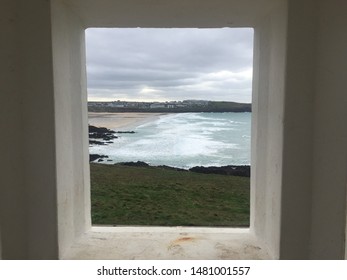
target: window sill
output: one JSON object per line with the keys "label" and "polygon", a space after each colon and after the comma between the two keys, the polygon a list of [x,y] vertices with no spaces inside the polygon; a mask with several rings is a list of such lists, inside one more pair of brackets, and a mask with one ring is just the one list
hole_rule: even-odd
{"label": "window sill", "polygon": [[256,239],[249,229],[231,228],[210,228],[188,227],[92,227],[90,231],[86,233],[72,246],[67,254],[65,254],[64,259],[89,259],[93,260],[104,259],[120,259],[124,260],[135,259],[154,259],[158,260],[163,259],[193,259],[197,260],[220,259],[268,259],[270,258],[266,251],[260,247]]}

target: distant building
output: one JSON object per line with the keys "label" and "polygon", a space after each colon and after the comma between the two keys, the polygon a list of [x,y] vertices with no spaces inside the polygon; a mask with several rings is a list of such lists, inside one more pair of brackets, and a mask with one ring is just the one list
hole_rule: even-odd
{"label": "distant building", "polygon": [[117,101],[111,103],[111,107],[120,108],[124,108],[125,106],[125,102]]}
{"label": "distant building", "polygon": [[151,109],[158,108],[165,108],[166,107],[165,103],[155,102],[156,103],[152,103],[150,106]]}

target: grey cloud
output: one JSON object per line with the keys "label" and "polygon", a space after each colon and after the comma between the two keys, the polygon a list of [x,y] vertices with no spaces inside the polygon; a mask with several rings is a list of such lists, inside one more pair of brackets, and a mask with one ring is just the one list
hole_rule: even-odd
{"label": "grey cloud", "polygon": [[[141,91],[144,87],[153,89],[153,97],[174,100],[197,98],[202,99],[208,99],[218,96],[218,100],[231,100],[236,98],[240,101],[250,102],[251,90],[251,78],[247,76],[239,78],[228,77],[224,79],[223,73],[239,73],[252,68],[252,40],[253,32],[249,29],[88,29],[87,34],[87,62],[88,86],[90,99],[114,99],[120,96],[125,99],[134,99],[142,96]],[[222,73],[220,79],[217,73]],[[240,95],[235,97],[236,91]]]}

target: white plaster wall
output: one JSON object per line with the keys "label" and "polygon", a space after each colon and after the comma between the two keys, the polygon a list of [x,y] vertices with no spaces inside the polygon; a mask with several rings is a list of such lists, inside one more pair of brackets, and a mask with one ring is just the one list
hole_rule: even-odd
{"label": "white plaster wall", "polygon": [[[25,258],[27,255],[25,249],[25,229],[24,225],[26,220],[25,215],[25,207],[18,207],[18,205],[24,205],[23,170],[23,156],[22,139],[23,135],[22,114],[22,97],[19,90],[19,66],[17,62],[18,51],[16,42],[18,38],[17,32],[18,28],[18,16],[16,12],[16,5],[15,1],[7,0],[3,4],[0,10],[0,31],[2,38],[0,41],[0,89],[0,102],[1,106],[0,115],[0,123],[1,135],[6,135],[6,137],[1,137],[0,153],[2,158],[0,162],[1,173],[0,180],[0,206],[1,248],[3,258]],[[11,215],[11,219],[7,219],[8,215]]]}
{"label": "white plaster wall", "polygon": [[57,161],[58,218],[59,238],[59,254],[61,257],[74,240],[91,227],[89,170],[87,101],[86,88],[84,30],[77,15],[72,13],[61,1],[52,1],[53,46],[55,114]]}
{"label": "white plaster wall", "polygon": [[161,0],[129,0],[125,1],[105,0],[68,0],[67,2],[78,12],[85,23],[87,27],[187,27],[236,27],[253,26],[262,15],[266,15],[276,1],[271,0],[188,0],[163,1]]}
{"label": "white plaster wall", "polygon": [[57,230],[56,173],[56,162],[54,112],[53,79],[51,31],[50,3],[44,0],[28,1],[18,1],[19,25],[19,39],[18,43],[19,51],[18,57],[20,64],[20,84],[19,90],[22,97],[22,118],[23,138],[21,144],[24,150],[23,157],[24,169],[22,173],[23,185],[25,191],[26,221],[24,231],[27,237],[26,245],[28,252],[28,258],[35,259],[57,258],[58,245]]}
{"label": "white plaster wall", "polygon": [[315,95],[314,106],[314,127],[313,148],[314,154],[312,210],[312,219],[310,241],[310,258],[319,259],[344,258],[343,244],[345,239],[347,168],[347,128],[346,124],[347,116],[347,96],[346,92],[347,84],[347,35],[345,27],[347,26],[347,2],[342,0],[332,0],[328,1],[320,0],[318,8],[319,19],[317,23],[317,46]]}
{"label": "white plaster wall", "polygon": [[5,16],[0,18],[6,22],[0,26],[5,29],[6,39],[1,41],[4,45],[1,61],[2,71],[0,76],[4,79],[1,83],[1,127],[6,136],[1,139],[3,149],[1,195],[2,256],[7,259],[20,258],[53,258],[57,256],[56,190],[55,185],[55,159],[53,91],[53,84],[51,38],[49,3],[45,1],[18,1],[3,1],[1,11]]}
{"label": "white plaster wall", "polygon": [[295,0],[288,2],[288,25],[287,35],[285,105],[283,122],[284,126],[283,145],[283,168],[281,206],[281,236],[280,259],[308,259],[309,239],[311,213],[312,163],[312,130],[315,71],[316,37],[316,0]]}
{"label": "white plaster wall", "polygon": [[311,0],[301,1],[292,0],[288,2],[288,21],[286,27],[279,20],[272,27],[270,22],[286,17],[276,12],[273,18],[266,19],[257,25],[256,32],[256,56],[259,60],[259,81],[255,79],[254,100],[258,107],[253,106],[253,124],[256,128],[252,135],[256,150],[253,154],[252,197],[253,202],[252,223],[256,235],[264,241],[275,258],[286,259],[339,259],[344,257],[346,226],[346,172],[347,168],[346,131],[346,97],[343,93],[347,86],[346,81],[347,57],[345,53],[346,47],[346,37],[342,27],[346,25],[345,16],[346,4],[341,1],[319,2]]}
{"label": "white plaster wall", "polygon": [[267,28],[269,22],[264,21],[254,29],[254,45],[253,68],[253,85],[252,108],[252,115],[251,162],[252,169],[251,176],[251,208],[250,223],[251,231],[255,233],[259,238],[263,239],[265,235],[266,208],[265,207],[267,198],[266,195],[266,183],[267,179],[266,172],[266,164],[255,165],[267,156],[267,138],[268,134],[266,129],[260,129],[267,126],[268,117],[267,113],[268,107],[268,94],[264,94],[260,97],[260,92],[267,93],[269,86],[267,82],[262,81],[269,81],[269,64],[265,63],[269,61],[270,53],[270,44],[268,39],[270,31]]}
{"label": "white plaster wall", "polygon": [[286,8],[285,1],[220,1],[179,1],[173,2],[153,1],[149,2],[137,1],[118,2],[114,1],[102,1],[97,3],[93,1],[75,1],[69,2],[77,13],[78,10],[86,26],[99,27],[208,27],[243,26],[256,26],[256,56],[255,65],[258,69],[254,76],[257,81],[255,83],[254,106],[260,108],[253,116],[256,137],[253,136],[253,150],[260,154],[252,159],[253,173],[258,175],[252,177],[252,229],[263,243],[266,243],[271,253],[277,259],[279,255],[279,241],[282,168],[282,134],[285,72]]}
{"label": "white plaster wall", "polygon": [[[52,1],[55,10],[51,11],[51,1],[39,0],[31,1],[13,0],[4,2],[1,11],[1,34],[5,34],[7,40],[1,40],[1,105],[1,130],[7,133],[1,140],[1,153],[3,159],[0,164],[3,171],[0,184],[1,242],[2,257],[6,259],[57,259],[77,236],[90,227],[90,205],[87,131],[87,119],[84,58],[84,30],[78,22],[78,16],[67,12],[63,7]],[[56,24],[52,27],[52,20]],[[52,28],[54,35],[52,39]]]}
{"label": "white plaster wall", "polygon": [[276,259],[279,258],[280,222],[281,196],[282,164],[283,122],[285,71],[286,31],[286,5],[285,1],[278,1],[269,14],[256,24],[255,33],[255,52],[253,88],[252,137],[252,175],[251,182],[252,186],[251,199],[251,228],[255,233],[259,240],[266,245],[271,256]]}

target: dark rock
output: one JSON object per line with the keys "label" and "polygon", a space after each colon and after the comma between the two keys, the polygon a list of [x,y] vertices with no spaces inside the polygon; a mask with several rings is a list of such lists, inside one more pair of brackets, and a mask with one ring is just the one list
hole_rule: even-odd
{"label": "dark rock", "polygon": [[91,125],[90,124],[88,128],[90,134],[91,133],[115,133],[115,131],[108,129],[104,127],[96,127]]}
{"label": "dark rock", "polygon": [[97,127],[89,125],[89,139],[102,139],[103,140],[108,142],[104,142],[92,140],[89,142],[91,145],[104,145],[108,144],[113,143],[111,140],[119,138],[115,135],[115,131],[102,127]]}
{"label": "dark rock", "polygon": [[197,166],[189,169],[189,171],[194,172],[208,174],[216,174],[233,176],[250,177],[250,166],[245,165],[243,166],[227,165],[229,166],[225,166],[217,167],[213,166],[209,167]]}
{"label": "dark rock", "polygon": [[114,139],[117,139],[118,137],[110,133],[97,133],[93,132],[95,133],[89,133],[89,138],[98,139],[102,139],[106,141]]}
{"label": "dark rock", "polygon": [[89,140],[89,144],[92,145],[106,145],[105,142],[98,141],[94,140]]}
{"label": "dark rock", "polygon": [[94,154],[90,154],[89,157],[89,161],[91,162],[95,162],[93,161],[99,160],[104,158],[108,158],[108,156],[104,155]]}
{"label": "dark rock", "polygon": [[121,165],[130,166],[142,167],[146,167],[150,166],[146,163],[141,161],[136,161],[138,162],[122,162],[117,164]]}
{"label": "dark rock", "polygon": [[124,133],[123,134],[125,133],[132,134],[136,132],[134,131],[116,131],[116,133],[120,134]]}

